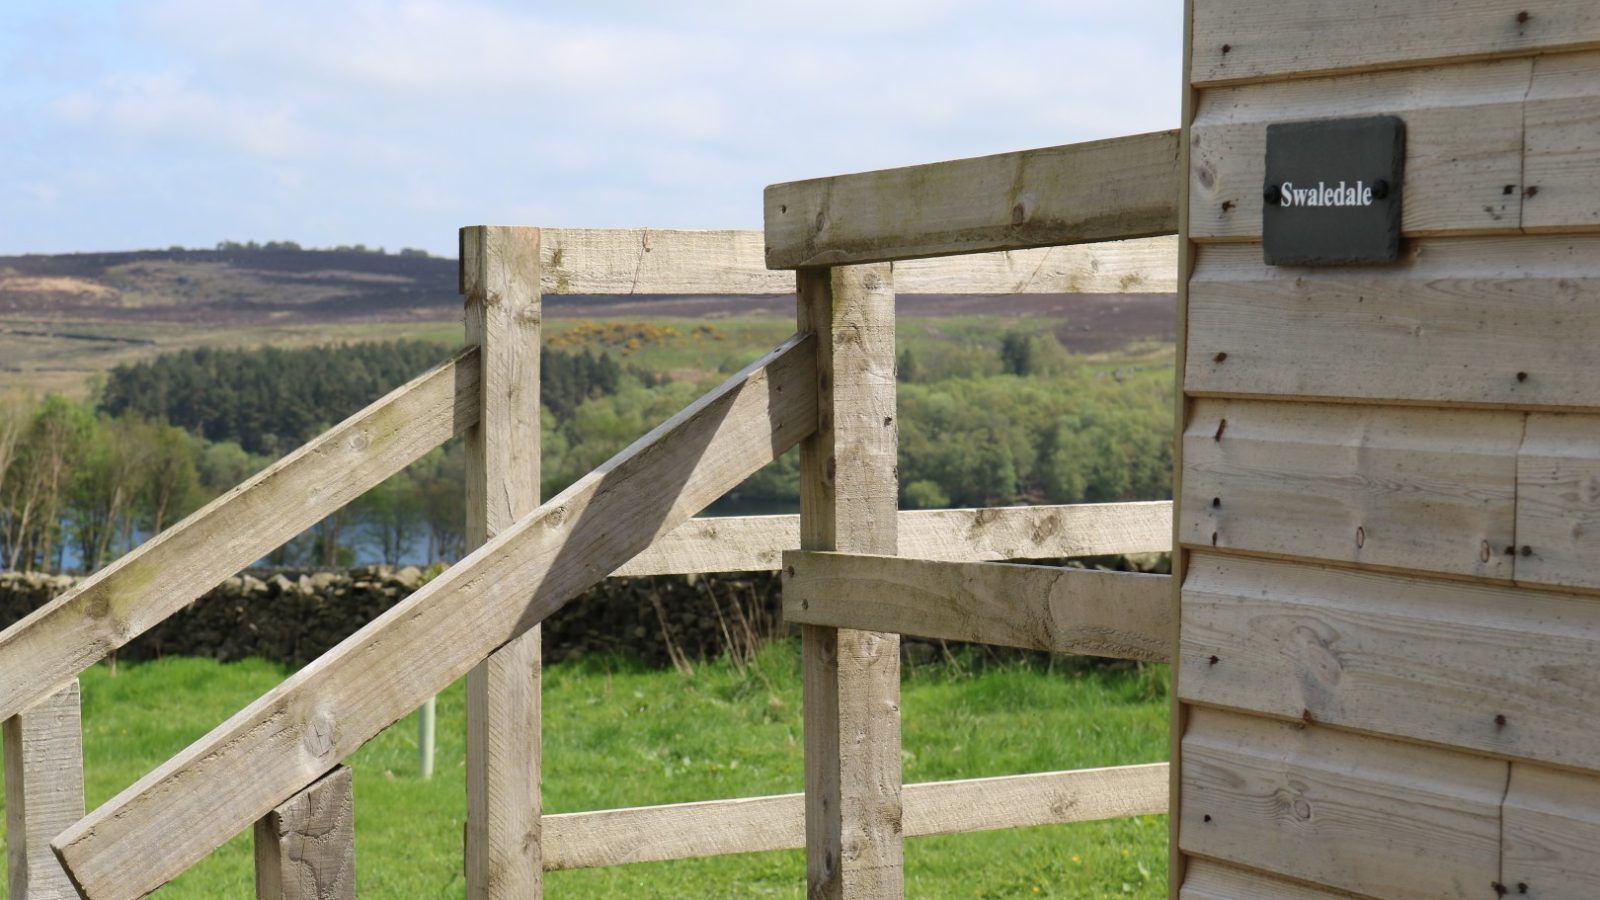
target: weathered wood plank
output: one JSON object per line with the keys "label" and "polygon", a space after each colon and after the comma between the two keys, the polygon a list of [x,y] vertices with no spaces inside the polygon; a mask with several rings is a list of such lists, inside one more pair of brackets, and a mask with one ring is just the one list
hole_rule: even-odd
{"label": "weathered wood plank", "polygon": [[1375,0],[1358,8],[1309,0],[1231,0],[1225,3],[1198,4],[1194,16],[1191,79],[1196,86],[1414,66],[1600,46],[1600,9],[1589,0],[1553,0],[1533,7],[1518,0]]}
{"label": "weathered wood plank", "polygon": [[941,562],[907,558],[795,551],[784,554],[784,618],[790,622],[891,632],[921,637],[1115,658],[1165,662],[1171,660],[1171,585],[1168,576],[1029,565]]}
{"label": "weathered wood plank", "polygon": [[1184,851],[1386,900],[1493,897],[1491,884],[1499,879],[1500,801],[1506,787],[1508,763],[1337,731],[1193,708],[1184,742],[1181,844]]}
{"label": "weathered wood plank", "polygon": [[33,701],[65,685],[79,673],[178,610],[223,580],[340,508],[475,421],[478,374],[477,350],[467,350],[396,390],[227,493],[0,633],[0,719],[8,718]]}
{"label": "weathered wood plank", "polygon": [[1520,413],[1359,407],[1337,405],[1205,400],[1196,402],[1184,438],[1184,477],[1180,527],[1184,545],[1202,549],[1211,547],[1490,578],[1511,578],[1516,464],[1524,417]]}
{"label": "weathered wood plank", "polygon": [[[795,849],[804,846],[804,794],[791,794],[553,815],[545,818],[547,869],[574,869],[753,852]],[[1161,814],[1166,810],[1166,763],[904,785],[904,836],[913,837]]]}
{"label": "weathered wood plank", "polygon": [[1184,588],[1180,692],[1186,701],[1418,740],[1500,756],[1536,760],[1600,771],[1600,743],[1592,740],[1600,706],[1600,606],[1594,598],[1230,557],[1195,551]]}
{"label": "weathered wood plank", "polygon": [[362,744],[471,669],[496,648],[522,633],[816,429],[814,339],[798,335],[696,402],[467,557],[59,836],[53,845],[79,884],[97,900],[139,897],[156,888],[357,750]]}
{"label": "weathered wood plank", "polygon": [[897,291],[900,295],[925,294],[1027,294],[1050,293],[1170,293],[1176,291],[1177,261],[1176,238],[1168,236],[971,254],[948,257],[903,260],[893,264]]}
{"label": "weathered wood plank", "polygon": [[773,185],[765,191],[766,264],[779,269],[884,261],[1061,244],[1091,243],[1176,233],[1179,183],[1177,131],[1168,131],[1041,149]]}
{"label": "weathered wood plank", "polygon": [[1180,900],[1345,900],[1356,895],[1307,886],[1209,860],[1197,858],[1187,863],[1187,874],[1179,893]]}
{"label": "weathered wood plank", "polygon": [[1511,895],[1539,898],[1583,898],[1593,896],[1600,881],[1600,808],[1600,778],[1518,763],[1512,766],[1510,784],[1504,801],[1503,882]]}
{"label": "weathered wood plank", "polygon": [[1514,562],[1514,578],[1519,582],[1591,589],[1600,588],[1600,572],[1594,564],[1600,553],[1600,416],[1534,414],[1527,417],[1525,435],[1517,460],[1516,531],[1519,555]]}
{"label": "weathered wood plank", "polygon": [[[920,559],[960,561],[1061,558],[1079,556],[1165,552],[1171,549],[1171,505],[1169,501],[901,511],[897,518],[898,543],[904,555]],[[799,547],[799,515],[766,516],[695,518],[655,542],[651,547],[612,574],[624,576],[780,570],[784,551]]]}
{"label": "weathered wood plank", "polygon": [[1600,230],[1600,53],[1540,57],[1534,64],[1533,81],[1527,97],[1524,177],[1531,193],[1524,202],[1523,225],[1528,232],[1558,231],[1563,232]]}
{"label": "weathered wood plank", "polygon": [[1600,407],[1600,350],[1588,337],[1600,328],[1600,236],[1420,240],[1410,245],[1406,259],[1394,267],[1308,270],[1265,266],[1258,246],[1204,246],[1191,288],[1186,384],[1192,394],[1273,396],[1460,405],[1567,408]]}
{"label": "weathered wood plank", "polygon": [[[466,343],[479,347],[480,385],[478,422],[465,433],[466,546],[475,550],[538,507],[540,488],[540,232],[533,228],[478,226],[461,229],[461,280],[466,303]],[[491,654],[467,674],[465,877],[467,896],[476,900],[532,900],[542,895],[541,839],[541,627],[536,625]]]}
{"label": "weathered wood plank", "polygon": [[[809,898],[843,900],[903,895],[899,635],[807,625],[802,632],[807,881]],[[894,555],[897,549],[897,453],[894,284],[888,264],[802,271],[797,278],[797,329],[816,335],[818,428],[800,445],[801,548]]]}
{"label": "weathered wood plank", "polygon": [[353,900],[356,896],[353,794],[351,770],[341,765],[257,821],[255,828],[256,897],[260,900]]}
{"label": "weathered wood plank", "polygon": [[1408,236],[1519,231],[1523,203],[1523,101],[1527,93],[1534,61],[1523,59],[1208,90],[1202,93],[1190,140],[1189,190],[1190,236],[1197,241],[1261,240],[1266,126],[1276,121],[1388,114],[1406,119],[1405,197],[1402,210],[1402,232]]}
{"label": "weathered wood plank", "polygon": [[[794,295],[795,283],[791,272],[766,268],[764,234],[760,231],[696,231],[637,229],[541,229],[541,292],[560,295]],[[906,260],[896,265],[896,280],[901,294],[1016,294],[1102,292],[1167,293],[1176,290],[1176,243],[1170,236],[1091,244],[975,253],[950,258]]]}
{"label": "weathered wood plank", "polygon": [[7,852],[9,896],[18,900],[75,900],[78,895],[62,866],[50,851],[49,841],[85,814],[82,748],[80,686],[75,678],[67,686],[3,722],[3,739]]}

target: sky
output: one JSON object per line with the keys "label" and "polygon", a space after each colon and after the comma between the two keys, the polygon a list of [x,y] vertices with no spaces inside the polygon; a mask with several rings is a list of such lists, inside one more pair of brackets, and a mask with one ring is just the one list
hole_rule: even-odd
{"label": "sky", "polygon": [[358,243],[454,256],[458,226],[489,223],[574,227],[760,228],[762,188],[770,183],[1082,141],[1177,127],[1180,114],[1181,1],[1177,0],[948,2],[944,0],[792,0],[788,2],[493,2],[489,0],[72,0],[3,0],[0,17],[0,254],[213,246],[221,240],[295,240],[308,247]]}

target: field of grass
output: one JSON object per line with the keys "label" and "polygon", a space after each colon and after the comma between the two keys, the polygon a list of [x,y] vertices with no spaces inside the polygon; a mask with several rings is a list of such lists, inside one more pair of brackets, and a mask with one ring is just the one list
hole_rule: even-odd
{"label": "field of grass", "polygon": [[[802,787],[801,704],[797,645],[787,642],[768,647],[744,672],[724,661],[700,666],[691,674],[645,670],[625,662],[603,659],[551,667],[545,678],[545,800],[547,813],[798,791]],[[914,782],[1157,761],[1166,758],[1165,668],[1106,671],[1071,663],[998,662],[967,658],[907,670],[903,699],[905,779]],[[923,898],[1050,897],[1165,897],[1165,817],[1144,818],[912,840],[906,846],[907,896]],[[457,683],[439,699],[437,775],[425,783],[416,776],[413,720],[403,720],[353,756],[357,818],[357,871],[361,897],[461,897],[464,693]],[[283,667],[255,661],[232,664],[177,658],[146,664],[91,669],[83,678],[88,803],[100,804],[288,674]],[[549,897],[802,897],[804,860],[797,851],[550,873],[546,888]],[[167,898],[249,897],[252,852],[247,831],[156,896]]]}

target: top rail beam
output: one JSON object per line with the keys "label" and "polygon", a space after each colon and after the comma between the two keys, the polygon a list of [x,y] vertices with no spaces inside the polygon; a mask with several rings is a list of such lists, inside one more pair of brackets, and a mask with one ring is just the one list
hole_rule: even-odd
{"label": "top rail beam", "polygon": [[[767,268],[764,233],[755,230],[541,229],[541,288],[543,295],[794,295],[795,281],[792,273]],[[894,267],[897,294],[1028,294],[1051,293],[1175,293],[1178,249],[1173,238],[1155,238],[1080,246],[1058,246],[1008,252],[980,253],[959,258],[912,260]]]}
{"label": "top rail beam", "polygon": [[83,895],[98,900],[133,900],[159,887],[345,758],[385,728],[466,673],[490,653],[522,633],[817,429],[815,339],[805,334],[791,339],[547,502],[57,837],[52,845]]}
{"label": "top rail beam", "polygon": [[225,579],[340,508],[477,421],[478,351],[471,347],[385,396],[87,579],[0,633],[0,721],[64,686],[90,666],[170,616]]}
{"label": "top rail beam", "polygon": [[[1182,174],[1179,167],[1180,132],[1173,130],[1070,145],[773,185],[765,190],[766,265],[776,270],[1123,240],[1176,233]],[[910,290],[896,278],[899,291]]]}

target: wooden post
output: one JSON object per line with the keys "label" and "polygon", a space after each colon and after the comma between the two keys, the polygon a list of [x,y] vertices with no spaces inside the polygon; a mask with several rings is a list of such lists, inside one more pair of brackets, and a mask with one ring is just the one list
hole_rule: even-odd
{"label": "wooden post", "polygon": [[353,798],[351,770],[341,765],[257,821],[254,832],[257,900],[352,900],[356,897]]}
{"label": "wooden post", "polygon": [[[878,898],[903,896],[899,635],[807,625],[803,631],[804,724],[808,896],[815,898]],[[897,443],[892,268],[886,264],[798,270],[798,329],[817,333],[819,429],[801,445],[801,548],[893,555],[897,552]]]}
{"label": "wooden post", "polygon": [[[540,491],[540,446],[539,363],[541,322],[540,235],[536,228],[481,226],[461,230],[461,290],[466,298],[466,339],[479,345],[482,387],[479,424],[467,432],[467,546],[477,548],[538,506]],[[541,673],[541,628],[535,627],[499,649],[469,673],[467,681],[467,759],[466,884],[468,898],[536,898],[542,894],[540,762]]]}
{"label": "wooden post", "polygon": [[79,896],[48,844],[54,837],[85,815],[79,682],[75,678],[68,686],[4,722],[4,772],[10,897],[14,900],[65,900]]}

